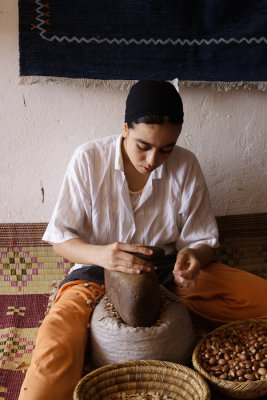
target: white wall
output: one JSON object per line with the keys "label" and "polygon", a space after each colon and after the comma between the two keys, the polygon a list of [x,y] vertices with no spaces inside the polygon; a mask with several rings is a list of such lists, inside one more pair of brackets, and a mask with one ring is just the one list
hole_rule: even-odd
{"label": "white wall", "polygon": [[[127,90],[108,89],[101,86],[85,88],[75,87],[71,84],[63,83],[58,84],[52,83],[36,85],[20,85],[18,73],[18,19],[17,0],[1,0],[0,7],[0,90],[1,96],[0,121],[0,222],[41,222],[48,221],[55,203],[66,166],[73,152],[78,145],[93,138],[121,132],[124,113],[124,104],[127,94]],[[240,89],[227,92],[217,92],[209,88],[181,88],[185,111],[185,122],[179,144],[193,150],[197,155],[206,177],[215,214],[220,215],[267,212],[266,187],[267,177],[266,156],[267,152],[266,133],[266,92]],[[44,188],[44,201],[40,189]]]}

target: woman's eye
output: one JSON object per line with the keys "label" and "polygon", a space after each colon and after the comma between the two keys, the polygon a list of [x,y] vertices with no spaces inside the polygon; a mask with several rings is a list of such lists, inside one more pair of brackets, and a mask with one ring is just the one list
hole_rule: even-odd
{"label": "woman's eye", "polygon": [[160,152],[166,154],[170,154],[173,150],[173,148],[169,149],[171,150],[167,150],[161,149]]}
{"label": "woman's eye", "polygon": [[[173,146],[172,148],[168,149],[170,148],[166,149],[160,149],[159,152],[163,154],[170,154],[173,150]],[[149,151],[150,149],[150,147],[144,146],[145,147],[141,146],[143,145],[137,144],[137,148],[142,151],[145,152],[145,151]]]}
{"label": "woman's eye", "polygon": [[137,144],[137,148],[142,151],[145,151],[150,150],[146,147],[141,147],[141,146]]}

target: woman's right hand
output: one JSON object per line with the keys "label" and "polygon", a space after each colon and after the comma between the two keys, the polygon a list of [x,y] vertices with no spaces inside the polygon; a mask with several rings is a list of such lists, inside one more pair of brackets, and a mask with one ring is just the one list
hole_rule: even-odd
{"label": "woman's right hand", "polygon": [[61,243],[54,244],[53,247],[56,253],[62,256],[72,262],[87,265],[97,265],[109,270],[119,271],[133,274],[137,274],[144,271],[149,272],[151,269],[151,264],[146,260],[144,260],[132,253],[138,253],[146,255],[152,255],[154,251],[139,244],[130,244],[118,242],[106,245],[94,245],[86,243],[85,241],[79,238],[74,238]]}
{"label": "woman's right hand", "polygon": [[151,269],[151,264],[147,261],[140,258],[134,254],[130,253],[140,253],[145,255],[149,255],[154,254],[152,250],[143,246],[139,244],[131,244],[119,242],[116,242],[111,244],[105,245],[100,245],[97,253],[97,265],[101,266],[108,270],[118,271],[127,273],[132,274],[138,274],[142,272],[149,272]]}

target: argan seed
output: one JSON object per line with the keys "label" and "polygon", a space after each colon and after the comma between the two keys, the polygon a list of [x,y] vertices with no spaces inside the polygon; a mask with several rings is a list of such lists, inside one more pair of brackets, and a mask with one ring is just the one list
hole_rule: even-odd
{"label": "argan seed", "polygon": [[264,360],[260,361],[259,366],[265,368],[267,367],[267,359],[262,359]]}
{"label": "argan seed", "polygon": [[267,369],[265,368],[259,368],[257,372],[262,376],[263,376],[267,374]]}
{"label": "argan seed", "polygon": [[209,363],[211,365],[215,365],[216,364],[216,360],[213,356],[213,358],[210,358]]}
{"label": "argan seed", "polygon": [[245,374],[244,377],[245,379],[250,380],[254,380],[255,378],[254,374]]}
{"label": "argan seed", "polygon": [[213,376],[217,376],[230,381],[243,382],[247,380],[261,380],[267,378],[267,353],[266,328],[254,321],[250,321],[249,323],[240,325],[235,328],[231,327],[225,330],[214,332],[203,341],[200,348],[199,360],[201,361],[203,368]]}
{"label": "argan seed", "polygon": [[236,375],[235,371],[234,370],[230,370],[229,372],[230,376],[234,378]]}

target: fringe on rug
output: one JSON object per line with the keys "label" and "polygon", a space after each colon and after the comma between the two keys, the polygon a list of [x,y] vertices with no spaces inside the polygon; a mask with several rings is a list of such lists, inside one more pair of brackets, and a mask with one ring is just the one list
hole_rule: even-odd
{"label": "fringe on rug", "polygon": [[107,88],[117,89],[122,90],[129,90],[133,84],[137,82],[137,80],[104,80],[96,79],[74,78],[70,78],[47,76],[21,76],[20,79],[19,84],[22,85],[45,84],[49,83],[60,84],[64,83],[72,86],[78,88],[94,87],[103,86]]}
{"label": "fringe on rug", "polygon": [[248,90],[255,89],[262,91],[266,91],[267,89],[267,82],[263,81],[264,82],[246,82],[242,81],[238,82],[220,82],[200,81],[179,81],[179,85],[181,86],[190,87],[197,87],[201,88],[206,87],[210,87],[215,90],[218,91],[226,91],[242,89]]}
{"label": "fringe on rug", "polygon": [[[109,80],[69,78],[48,76],[21,76],[19,83],[21,85],[25,85],[42,84],[53,83],[57,84],[66,83],[78,88],[79,87],[92,87],[103,86],[109,88],[120,90],[129,90],[133,84],[137,82],[137,80]],[[214,90],[219,91],[228,91],[233,90],[244,89],[248,90],[255,89],[262,91],[267,91],[267,81],[253,82],[247,82],[243,81],[237,82],[223,82],[201,81],[186,81],[175,79],[171,81],[169,81],[174,83],[179,82],[179,87],[195,87],[199,88],[210,87]]]}

